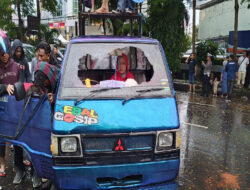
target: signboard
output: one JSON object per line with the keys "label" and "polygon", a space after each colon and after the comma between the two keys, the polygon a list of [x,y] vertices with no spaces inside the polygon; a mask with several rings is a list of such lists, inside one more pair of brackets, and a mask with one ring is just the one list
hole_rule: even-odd
{"label": "signboard", "polygon": [[56,22],[52,23],[49,23],[49,28],[52,29],[64,29],[65,27],[65,23],[63,22]]}
{"label": "signboard", "polygon": [[38,32],[39,28],[39,18],[35,16],[27,16],[27,20],[28,30],[29,33],[33,33]]}

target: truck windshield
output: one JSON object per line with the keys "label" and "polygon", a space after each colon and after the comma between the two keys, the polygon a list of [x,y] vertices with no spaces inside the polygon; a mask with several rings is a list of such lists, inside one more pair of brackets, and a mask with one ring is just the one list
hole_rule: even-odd
{"label": "truck windshield", "polygon": [[[132,43],[112,43],[81,43],[71,44],[68,56],[67,56],[59,92],[59,99],[79,99],[83,98],[90,99],[124,99],[132,98],[138,95],[138,91],[156,88],[161,88],[164,90],[151,90],[146,93],[143,93],[142,97],[158,97],[171,96],[171,88],[168,74],[161,50],[158,44]],[[93,93],[93,91],[97,91],[99,93]],[[114,90],[106,90],[110,88]],[[105,90],[98,90],[104,88]]]}

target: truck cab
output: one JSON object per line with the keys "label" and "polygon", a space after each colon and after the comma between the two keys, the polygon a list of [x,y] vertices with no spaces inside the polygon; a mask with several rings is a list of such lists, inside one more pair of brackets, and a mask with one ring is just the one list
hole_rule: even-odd
{"label": "truck cab", "polygon": [[[60,79],[57,88],[55,105],[51,106],[46,97],[32,97],[27,105],[24,100],[18,102],[12,97],[5,97],[0,100],[0,129],[1,137],[10,142],[21,146],[26,149],[37,173],[41,177],[51,179],[59,189],[90,189],[135,188],[168,181],[172,181],[177,177],[180,163],[180,144],[179,119],[172,79],[162,46],[158,41],[150,38],[86,36],[73,39],[68,45],[62,66]],[[120,74],[121,64],[119,60],[120,56],[127,57],[126,74]],[[118,76],[126,78],[121,81]],[[22,111],[24,103],[26,111]],[[129,72],[131,77],[126,77]],[[6,138],[10,135],[14,138]]]}

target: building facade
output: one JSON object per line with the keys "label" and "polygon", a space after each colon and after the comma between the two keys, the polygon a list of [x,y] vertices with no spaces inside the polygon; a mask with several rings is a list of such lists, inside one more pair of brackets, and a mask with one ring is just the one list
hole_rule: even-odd
{"label": "building facade", "polygon": [[[233,0],[212,0],[208,2],[197,7],[200,10],[199,25],[198,39],[201,40],[213,39],[226,38],[229,36],[229,31],[233,31],[234,29],[234,5],[235,1]],[[247,3],[242,4],[241,5],[239,0],[239,2],[239,10],[238,29],[239,31],[246,30],[250,30],[250,9],[247,9]]]}

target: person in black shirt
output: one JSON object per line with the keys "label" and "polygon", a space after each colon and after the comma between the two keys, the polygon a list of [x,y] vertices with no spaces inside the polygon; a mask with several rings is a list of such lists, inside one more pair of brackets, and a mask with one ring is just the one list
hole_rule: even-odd
{"label": "person in black shirt", "polygon": [[192,93],[192,92],[195,93],[195,79],[197,72],[197,66],[195,58],[195,53],[192,53],[189,58],[187,58],[185,62],[188,64],[189,64],[189,84],[190,82],[189,88],[189,92]]}

